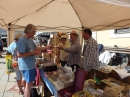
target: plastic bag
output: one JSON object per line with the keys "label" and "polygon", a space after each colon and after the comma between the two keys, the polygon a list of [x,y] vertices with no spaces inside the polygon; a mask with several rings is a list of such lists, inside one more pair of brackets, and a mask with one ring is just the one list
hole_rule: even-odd
{"label": "plastic bag", "polygon": [[7,70],[6,73],[8,74],[12,72],[14,72],[14,70],[12,66],[12,56],[11,55],[7,55],[5,56],[6,62],[6,66]]}

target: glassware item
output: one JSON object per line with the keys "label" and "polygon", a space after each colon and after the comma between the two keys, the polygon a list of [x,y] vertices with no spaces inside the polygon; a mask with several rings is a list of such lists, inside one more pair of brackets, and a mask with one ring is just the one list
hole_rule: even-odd
{"label": "glassware item", "polygon": [[74,66],[74,69],[73,71],[75,74],[76,70],[76,66]]}

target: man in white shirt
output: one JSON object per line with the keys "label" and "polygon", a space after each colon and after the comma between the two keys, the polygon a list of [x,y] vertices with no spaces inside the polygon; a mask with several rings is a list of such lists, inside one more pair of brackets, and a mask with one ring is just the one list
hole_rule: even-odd
{"label": "man in white shirt", "polygon": [[87,28],[83,30],[82,35],[84,39],[85,41],[86,39],[86,44],[84,45],[83,54],[83,67],[87,72],[88,70],[88,77],[90,75],[93,75],[89,78],[95,77],[93,76],[95,75],[91,73],[90,70],[94,70],[94,71],[98,69],[99,67],[98,51],[98,45],[96,40],[92,38],[92,33],[90,29]]}

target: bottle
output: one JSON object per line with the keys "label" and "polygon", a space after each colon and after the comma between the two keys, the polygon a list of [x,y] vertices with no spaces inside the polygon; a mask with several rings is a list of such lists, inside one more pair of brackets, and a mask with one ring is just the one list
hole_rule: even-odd
{"label": "bottle", "polygon": [[76,66],[74,66],[73,75],[73,79],[74,79],[76,72]]}
{"label": "bottle", "polygon": [[43,63],[47,63],[47,59],[45,58],[44,57]]}
{"label": "bottle", "polygon": [[67,65],[65,63],[64,70],[65,74],[67,71]]}
{"label": "bottle", "polygon": [[68,66],[65,64],[64,68],[66,68]]}
{"label": "bottle", "polygon": [[73,71],[75,74],[76,70],[76,66],[74,66],[74,69]]}
{"label": "bottle", "polygon": [[74,79],[76,71],[76,66],[74,66],[74,69],[72,73],[72,79]]}

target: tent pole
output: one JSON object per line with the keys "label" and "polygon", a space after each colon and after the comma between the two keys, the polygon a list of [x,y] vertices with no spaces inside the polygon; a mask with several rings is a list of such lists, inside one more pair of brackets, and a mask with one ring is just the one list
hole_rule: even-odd
{"label": "tent pole", "polygon": [[7,37],[7,48],[9,46],[10,42],[10,29],[8,27],[7,35],[8,39]]}
{"label": "tent pole", "polygon": [[11,23],[9,23],[8,26],[7,37],[8,37],[7,40],[7,48],[9,46],[11,38],[10,35],[11,27]]}

